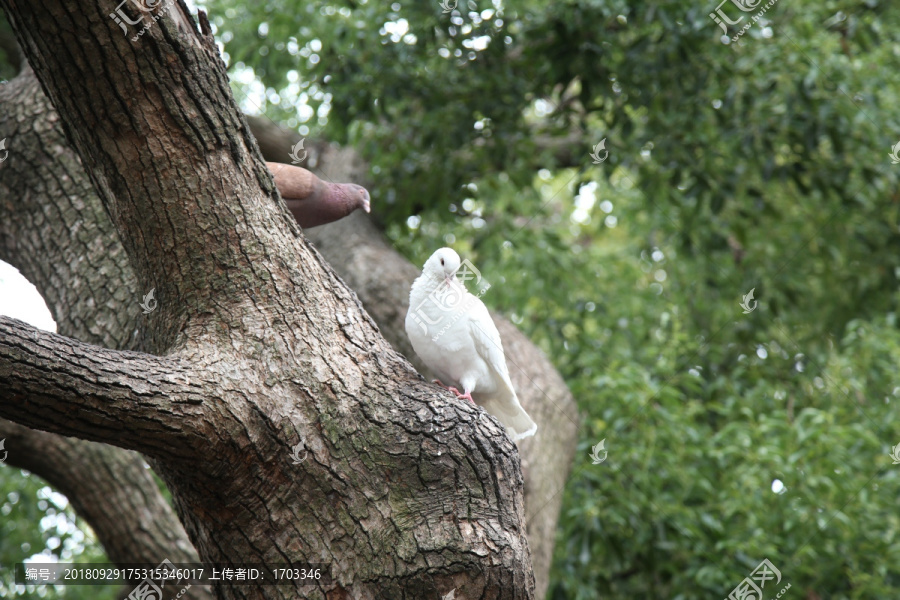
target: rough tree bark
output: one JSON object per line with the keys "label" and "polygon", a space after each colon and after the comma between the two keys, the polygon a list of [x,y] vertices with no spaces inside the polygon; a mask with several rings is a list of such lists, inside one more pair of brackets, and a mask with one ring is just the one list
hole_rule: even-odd
{"label": "rough tree bark", "polygon": [[[305,243],[278,196],[230,96],[226,78],[209,36],[195,33],[183,5],[179,4],[139,38],[140,52],[107,17],[117,8],[113,1],[91,7],[59,2],[37,6],[8,0],[3,3],[29,59],[56,106],[119,234],[142,289],[156,288],[160,306],[140,326],[152,355],[108,350],[37,331],[8,319],[0,320],[0,384],[8,390],[0,414],[25,425],[136,449],[155,459],[202,559],[209,562],[331,562],[336,581],[316,588],[218,587],[219,597],[434,597],[456,587],[463,597],[523,598],[532,596],[528,549],[524,538],[520,472],[516,450],[497,423],[422,382],[380,336],[353,296]],[[290,464],[290,447],[304,439],[311,458],[298,466]]]}
{"label": "rough tree bark", "polygon": [[[158,564],[164,557],[176,564],[200,562],[177,517],[161,494],[144,461],[138,454],[106,445],[39,431],[0,419],[0,437],[6,439],[6,446],[14,449],[6,461],[9,466],[23,468],[39,475],[69,499],[75,511],[90,524],[110,557],[115,557],[115,564]],[[209,586],[192,586],[182,600],[210,600],[214,597]],[[135,580],[123,587],[118,596],[124,599],[139,581]]]}

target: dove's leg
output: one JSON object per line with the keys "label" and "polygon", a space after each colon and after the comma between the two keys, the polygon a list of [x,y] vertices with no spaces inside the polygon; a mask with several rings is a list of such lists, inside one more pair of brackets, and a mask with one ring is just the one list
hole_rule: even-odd
{"label": "dove's leg", "polygon": [[437,379],[431,381],[431,382],[439,385],[444,388],[452,392],[460,399],[467,399],[474,404],[474,401],[469,390],[464,393],[460,392],[457,388],[453,387],[447,386]]}
{"label": "dove's leg", "polygon": [[439,379],[435,379],[431,382],[438,385],[446,390],[455,391],[455,388],[454,388],[442,383]]}
{"label": "dove's leg", "polygon": [[475,404],[474,400],[472,397],[471,392],[476,388],[476,381],[467,374],[461,378],[460,384],[464,391],[462,392],[455,388],[450,388],[450,391],[454,392],[459,399],[466,399]]}
{"label": "dove's leg", "polygon": [[459,399],[467,399],[474,404],[474,401],[469,390],[466,390],[465,393],[460,392],[457,388],[449,387],[448,390],[455,393]]}

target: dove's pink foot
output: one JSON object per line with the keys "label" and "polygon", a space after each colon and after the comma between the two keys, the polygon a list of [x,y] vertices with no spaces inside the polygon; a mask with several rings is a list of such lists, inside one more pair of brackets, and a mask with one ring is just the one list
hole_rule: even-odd
{"label": "dove's pink foot", "polygon": [[471,392],[467,392],[464,394],[457,389],[453,387],[449,387],[448,390],[456,394],[458,399],[467,399],[474,404],[474,401],[471,395]]}
{"label": "dove's pink foot", "polygon": [[453,387],[447,386],[437,379],[433,379],[432,383],[436,384],[452,392],[460,399],[467,399],[474,404],[475,404],[470,392],[462,393],[457,388]]}

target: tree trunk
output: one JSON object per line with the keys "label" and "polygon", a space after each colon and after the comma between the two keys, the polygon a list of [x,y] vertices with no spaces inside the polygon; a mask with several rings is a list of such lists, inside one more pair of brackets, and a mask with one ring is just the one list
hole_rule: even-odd
{"label": "tree trunk", "polygon": [[[201,558],[207,563],[330,563],[333,582],[316,586],[216,586],[220,598],[436,598],[456,587],[458,597],[529,598],[533,596],[517,452],[497,422],[427,384],[383,340],[352,294],[305,242],[278,195],[230,95],[226,76],[207,31],[197,34],[181,2],[160,16],[135,42],[110,18],[117,3],[102,1],[92,8],[69,2],[32,4],[6,0],[3,4],[28,59],[55,104],[125,248],[141,292],[155,289],[159,307],[142,316],[138,297],[131,300],[150,355],[104,349],[0,319],[0,384],[9,392],[0,414],[21,424],[138,450],[154,459]],[[291,450],[301,440],[309,451],[308,460],[292,465]]]}

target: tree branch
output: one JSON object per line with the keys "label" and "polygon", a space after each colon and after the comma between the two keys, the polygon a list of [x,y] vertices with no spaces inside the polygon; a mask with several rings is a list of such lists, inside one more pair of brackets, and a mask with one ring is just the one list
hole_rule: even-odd
{"label": "tree branch", "polygon": [[5,392],[0,415],[32,428],[109,443],[146,453],[151,456],[177,458],[178,438],[184,439],[187,432],[183,424],[195,422],[202,412],[202,397],[193,386],[197,375],[180,360],[126,351],[109,350],[40,330],[15,319],[0,316],[0,386]]}
{"label": "tree branch", "polygon": [[[140,455],[110,446],[34,430],[0,418],[0,438],[5,439],[8,453],[7,465],[26,469],[41,477],[66,496],[76,513],[90,525],[112,561],[118,564],[135,563],[157,563],[166,557],[175,564],[198,562],[197,554],[185,535],[176,515],[159,492],[157,484]],[[191,600],[212,600],[211,589],[196,586],[191,589]]]}

